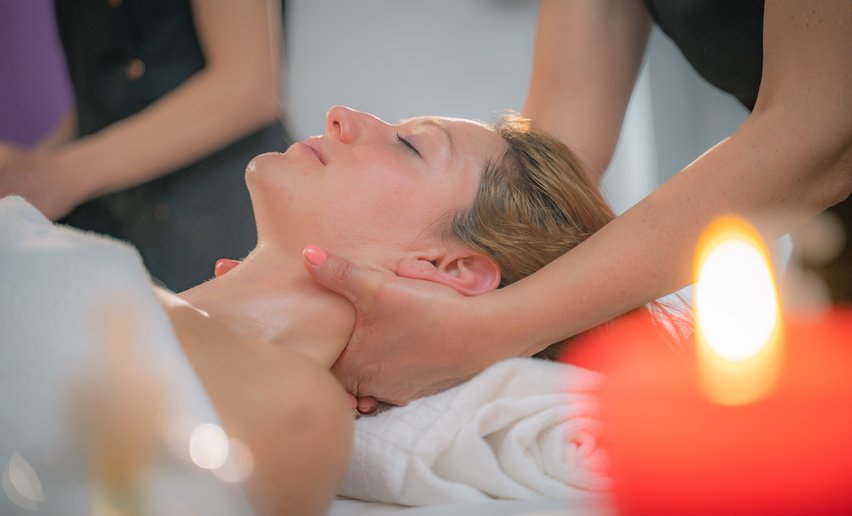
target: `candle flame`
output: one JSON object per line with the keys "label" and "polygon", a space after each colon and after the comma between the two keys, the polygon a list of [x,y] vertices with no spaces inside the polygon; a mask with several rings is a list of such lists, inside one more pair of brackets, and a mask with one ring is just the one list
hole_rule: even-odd
{"label": "candle flame", "polygon": [[780,366],[781,330],[780,304],[768,253],[760,236],[755,229],[742,219],[729,216],[712,223],[702,236],[696,256],[695,310],[696,342],[702,380],[707,394],[717,402],[725,404],[740,404],[753,401],[766,394],[773,384]]}

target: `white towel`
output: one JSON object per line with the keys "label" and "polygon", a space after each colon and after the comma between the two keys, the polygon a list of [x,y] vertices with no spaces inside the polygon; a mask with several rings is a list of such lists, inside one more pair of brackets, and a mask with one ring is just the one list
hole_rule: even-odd
{"label": "white towel", "polygon": [[568,365],[529,358],[516,358],[496,364],[463,385],[372,417],[362,418],[357,422],[353,455],[339,494],[352,498],[408,505],[485,501],[494,498],[527,500],[544,498],[567,499],[603,490],[610,486],[602,471],[604,451],[596,446],[594,434],[597,427],[595,390],[603,379],[600,374]]}
{"label": "white towel", "polygon": [[[167,387],[172,414],[194,422],[219,422],[215,410],[177,341],[167,315],[154,296],[149,277],[136,250],[125,243],[50,223],[41,213],[20,197],[0,198],[0,473],[7,479],[13,459],[29,465],[34,475],[25,487],[43,493],[44,502],[25,498],[13,499],[6,481],[4,485],[7,494],[0,492],[0,515],[24,513],[20,506],[38,510],[40,514],[93,514],[90,490],[69,419],[70,392],[102,357],[102,314],[108,303],[117,301],[134,312],[136,322],[134,340],[158,381]],[[239,515],[251,513],[240,486],[223,484],[210,473],[172,455],[162,457],[145,481],[146,507],[151,514],[164,514],[180,509],[198,514]],[[170,420],[168,412],[161,414],[163,424]],[[39,489],[31,488],[37,478]]]}

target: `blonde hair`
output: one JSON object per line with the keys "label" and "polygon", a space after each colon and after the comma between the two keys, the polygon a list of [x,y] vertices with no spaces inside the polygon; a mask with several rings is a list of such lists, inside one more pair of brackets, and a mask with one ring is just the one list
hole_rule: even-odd
{"label": "blonde hair", "polygon": [[[614,218],[613,212],[586,174],[580,161],[568,147],[552,136],[533,125],[529,119],[513,114],[503,116],[493,127],[507,144],[507,149],[499,159],[485,166],[473,204],[452,215],[446,228],[446,235],[492,258],[499,265],[502,288],[535,272],[575,247]],[[568,341],[563,341],[550,346],[535,356],[554,360]]]}

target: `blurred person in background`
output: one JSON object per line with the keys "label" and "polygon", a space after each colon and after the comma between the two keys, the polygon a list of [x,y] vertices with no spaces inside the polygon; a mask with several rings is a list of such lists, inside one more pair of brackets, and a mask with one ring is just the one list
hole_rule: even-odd
{"label": "blurred person in background", "polygon": [[172,290],[182,290],[209,278],[209,264],[221,256],[245,256],[255,245],[256,233],[249,197],[242,177],[245,163],[260,152],[284,149],[289,142],[282,120],[281,90],[283,6],[279,0],[255,0],[236,2],[221,0],[55,0],[56,19],[73,89],[74,105],[49,135],[31,149],[0,141],[0,195],[21,194],[53,220],[125,240],[137,247],[153,276]]}

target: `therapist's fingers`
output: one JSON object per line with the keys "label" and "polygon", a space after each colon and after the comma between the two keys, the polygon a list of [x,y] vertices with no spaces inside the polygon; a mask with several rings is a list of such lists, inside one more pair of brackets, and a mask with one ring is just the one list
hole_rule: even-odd
{"label": "therapist's fingers", "polygon": [[214,267],[214,277],[219,277],[225,274],[240,264],[240,261],[231,259],[222,258],[217,260]]}
{"label": "therapist's fingers", "polygon": [[378,407],[378,402],[375,398],[368,396],[358,397],[348,392],[346,393],[349,403],[353,410],[357,410],[360,415],[369,415],[375,412]]}
{"label": "therapist's fingers", "polygon": [[357,308],[374,297],[382,280],[387,278],[387,274],[374,271],[353,263],[341,257],[329,254],[321,248],[311,245],[303,249],[303,256],[305,260],[305,266],[312,279],[324,287],[349,299]]}
{"label": "therapist's fingers", "polygon": [[349,403],[353,410],[353,415],[357,409],[357,414],[364,415],[371,415],[378,409],[378,402],[374,397],[368,396],[358,397],[348,392],[346,393]]}
{"label": "therapist's fingers", "polygon": [[357,398],[357,409],[360,414],[364,415],[368,415],[373,413],[377,410],[378,406],[378,402],[375,397],[369,396],[363,396]]}

